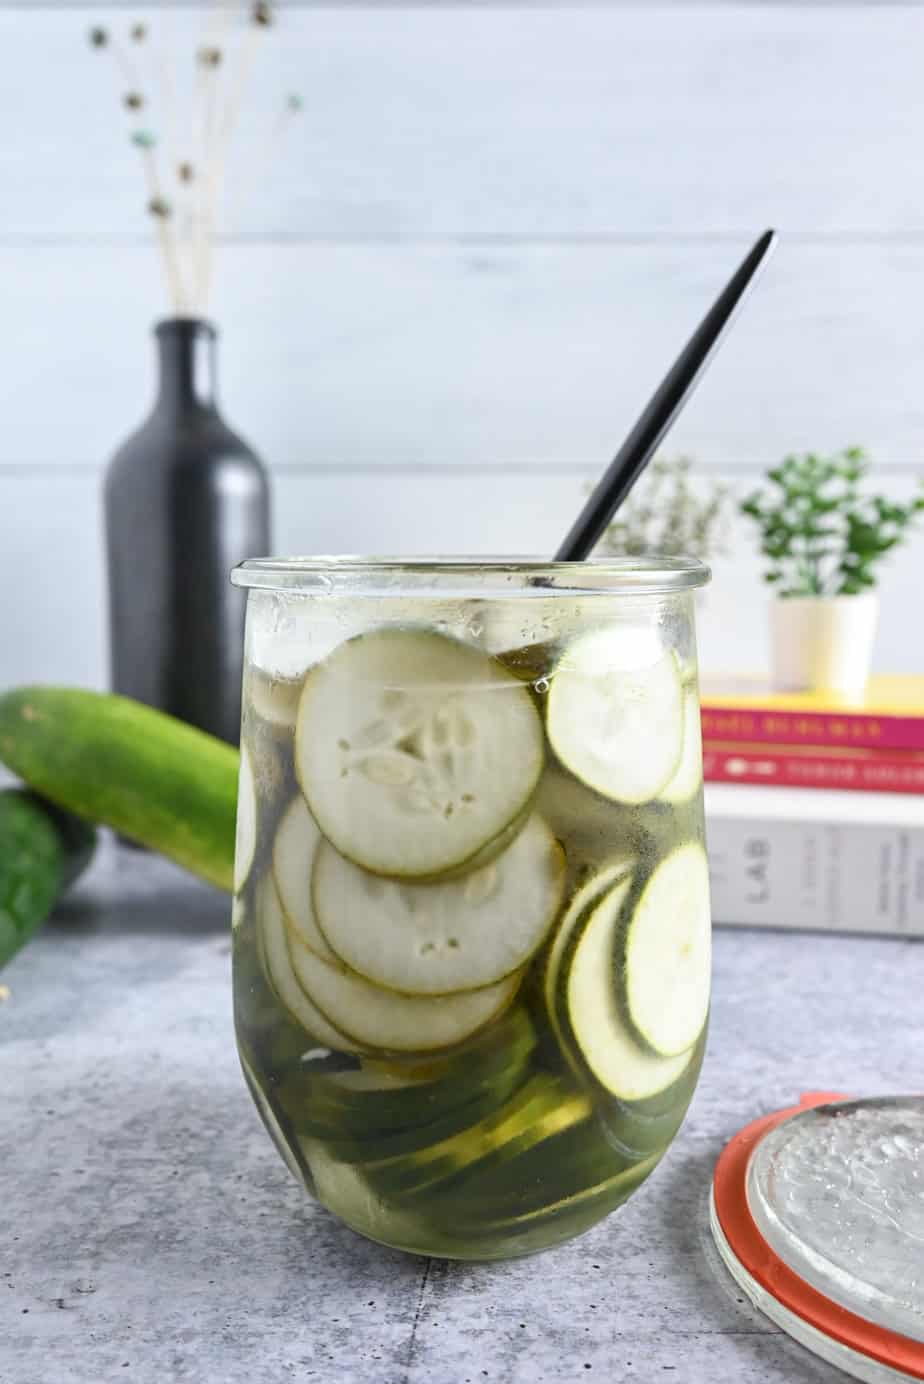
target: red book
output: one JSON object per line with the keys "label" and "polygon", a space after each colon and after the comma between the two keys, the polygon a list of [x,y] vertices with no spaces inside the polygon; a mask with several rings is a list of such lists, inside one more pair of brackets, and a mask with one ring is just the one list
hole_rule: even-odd
{"label": "red book", "polygon": [[888,676],[872,678],[863,699],[842,702],[825,693],[778,694],[746,679],[716,687],[704,686],[702,693],[702,722],[704,739],[708,742],[735,743],[762,743],[808,747],[859,748],[901,751],[924,750],[924,676]]}
{"label": "red book", "polygon": [[808,749],[787,745],[709,742],[703,745],[704,779],[708,782],[776,785],[780,786],[853,790],[871,792],[924,794],[924,753],[911,751],[886,751],[857,748],[835,749]]}

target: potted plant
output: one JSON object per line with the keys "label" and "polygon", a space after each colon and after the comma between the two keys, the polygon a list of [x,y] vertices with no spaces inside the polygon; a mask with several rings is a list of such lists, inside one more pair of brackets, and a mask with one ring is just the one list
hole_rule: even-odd
{"label": "potted plant", "polygon": [[715,482],[691,484],[693,462],[688,456],[674,459],[654,458],[641,482],[634,487],[601,539],[601,549],[614,556],[683,555],[706,561],[724,551],[730,522],[731,496],[729,487]]}
{"label": "potted plant", "polygon": [[862,692],[868,678],[878,617],[875,568],[905,537],[924,506],[924,493],[904,505],[879,495],[862,494],[860,488],[869,471],[869,460],[861,448],[851,447],[833,456],[792,455],[766,474],[772,488],[754,493],[741,503],[741,512],[758,524],[762,553],[769,561],[763,579],[774,587],[776,596],[771,609],[772,680],[779,690],[827,689],[850,697]]}

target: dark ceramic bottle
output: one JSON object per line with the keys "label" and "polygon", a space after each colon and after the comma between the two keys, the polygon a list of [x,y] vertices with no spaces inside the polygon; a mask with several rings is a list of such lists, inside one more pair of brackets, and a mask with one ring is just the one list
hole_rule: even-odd
{"label": "dark ceramic bottle", "polygon": [[245,593],[230,586],[229,571],[243,559],[270,553],[268,483],[265,469],[253,451],[222,421],[215,398],[215,328],[203,320],[179,318],[162,321],[155,330],[159,356],[159,390],[152,413],[111,459],[105,482],[105,520],[109,587],[111,678],[113,690],[168,712],[235,744],[239,737]]}

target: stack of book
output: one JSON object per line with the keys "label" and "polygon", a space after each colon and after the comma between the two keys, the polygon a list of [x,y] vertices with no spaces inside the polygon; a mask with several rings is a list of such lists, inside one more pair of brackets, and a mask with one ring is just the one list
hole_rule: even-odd
{"label": "stack of book", "polygon": [[751,925],[924,935],[924,677],[873,678],[863,703],[842,703],[820,694],[775,694],[746,681],[703,689],[702,723],[710,863],[715,921]]}

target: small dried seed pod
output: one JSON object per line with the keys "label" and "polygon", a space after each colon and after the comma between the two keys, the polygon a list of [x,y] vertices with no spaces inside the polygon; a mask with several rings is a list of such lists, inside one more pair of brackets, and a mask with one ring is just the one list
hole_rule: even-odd
{"label": "small dried seed pod", "polygon": [[147,37],[147,28],[145,24],[140,22],[132,25],[130,31],[130,36],[133,42],[142,43]]}
{"label": "small dried seed pod", "polygon": [[177,168],[177,175],[180,182],[186,184],[191,183],[195,177],[195,170],[193,164],[187,161],[182,161]]}
{"label": "small dried seed pod", "polygon": [[208,68],[216,68],[221,65],[222,57],[222,52],[220,48],[213,46],[205,46],[198,49],[197,57],[201,66]]}
{"label": "small dried seed pod", "polygon": [[96,26],[89,31],[89,41],[91,45],[96,48],[103,48],[108,44],[109,38],[108,32],[104,27]]}
{"label": "small dried seed pod", "polygon": [[272,4],[265,0],[258,0],[252,5],[251,14],[252,22],[257,25],[265,27],[271,26],[274,22],[274,13]]}
{"label": "small dried seed pod", "polygon": [[135,111],[142,109],[145,105],[145,101],[142,93],[135,91],[129,91],[123,98],[123,103],[127,109]]}
{"label": "small dried seed pod", "polygon": [[168,219],[172,213],[172,209],[170,203],[163,198],[158,197],[150,200],[147,209],[149,214],[160,219]]}

